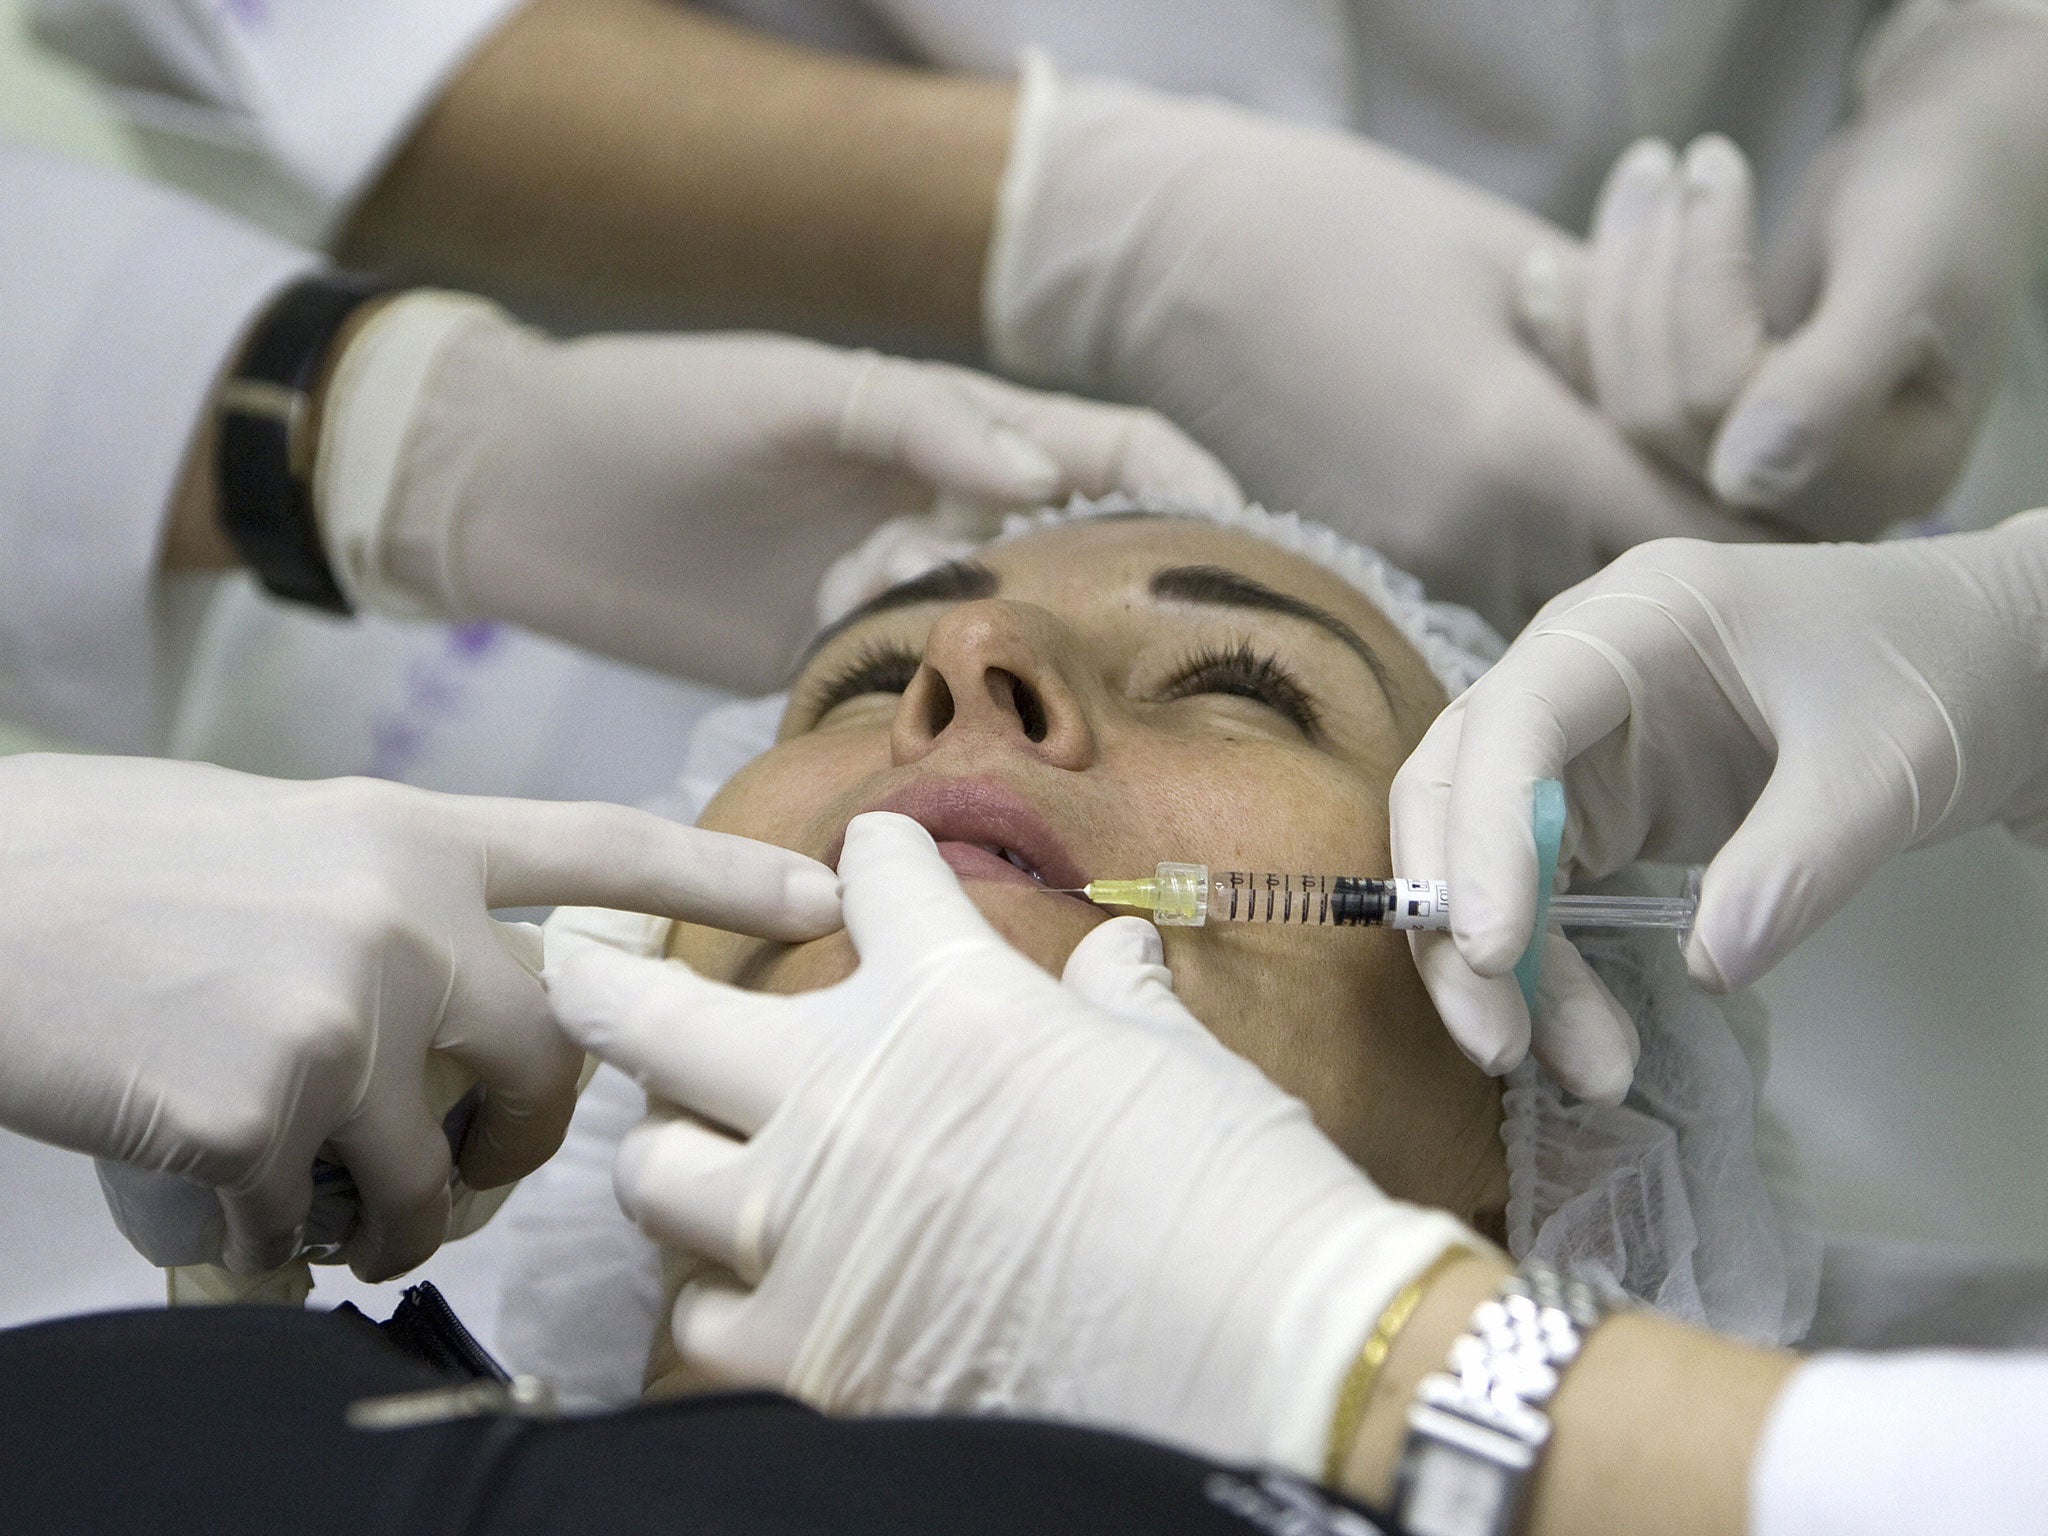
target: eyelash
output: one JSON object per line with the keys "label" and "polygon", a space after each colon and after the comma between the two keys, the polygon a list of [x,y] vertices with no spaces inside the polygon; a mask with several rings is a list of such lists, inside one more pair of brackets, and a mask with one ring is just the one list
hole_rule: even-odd
{"label": "eyelash", "polygon": [[[1320,710],[1294,677],[1273,657],[1255,652],[1247,641],[1230,648],[1209,647],[1189,654],[1178,665],[1162,696],[1170,701],[1209,692],[1248,698],[1272,708],[1311,738],[1320,734]],[[923,661],[918,652],[898,643],[869,642],[848,662],[816,686],[811,718],[820,718],[841,704],[867,693],[903,693]]]}
{"label": "eyelash", "polygon": [[847,663],[818,685],[814,698],[812,718],[820,718],[841,704],[867,693],[901,693],[906,690],[921,664],[921,655],[904,645],[886,642],[869,642]]}
{"label": "eyelash", "polygon": [[1294,677],[1274,657],[1255,652],[1247,641],[1228,649],[1209,647],[1188,656],[1178,666],[1164,696],[1170,700],[1205,693],[1224,694],[1248,698],[1272,708],[1295,724],[1307,737],[1320,735],[1320,710]]}

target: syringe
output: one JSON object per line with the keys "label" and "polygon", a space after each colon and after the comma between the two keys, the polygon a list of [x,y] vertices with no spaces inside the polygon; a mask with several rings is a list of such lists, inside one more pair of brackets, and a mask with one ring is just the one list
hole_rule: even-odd
{"label": "syringe", "polygon": [[[1450,895],[1446,881],[1226,870],[1213,874],[1204,864],[1161,862],[1150,879],[1093,880],[1075,893],[1098,905],[1142,909],[1160,926],[1203,926],[1210,920],[1326,926],[1381,926],[1393,929],[1446,930],[1450,925]],[[1689,929],[1697,909],[1699,871],[1693,870],[1678,897],[1583,895],[1552,896],[1549,918],[1566,929]]]}

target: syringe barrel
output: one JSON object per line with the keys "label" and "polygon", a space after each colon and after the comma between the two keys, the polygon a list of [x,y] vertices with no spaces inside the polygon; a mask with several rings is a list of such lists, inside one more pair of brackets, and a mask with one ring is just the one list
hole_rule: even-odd
{"label": "syringe barrel", "polygon": [[1318,874],[1221,870],[1210,872],[1206,915],[1209,920],[1321,926],[1384,926],[1396,928],[1442,928],[1448,925],[1449,897],[1446,883]]}

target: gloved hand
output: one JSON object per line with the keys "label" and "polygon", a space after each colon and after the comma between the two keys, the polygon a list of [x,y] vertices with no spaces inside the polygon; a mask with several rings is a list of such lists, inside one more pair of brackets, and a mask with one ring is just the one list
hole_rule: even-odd
{"label": "gloved hand", "polygon": [[1027,65],[985,285],[985,326],[996,362],[1019,376],[1155,406],[1218,452],[1255,498],[1330,522],[1421,577],[1437,595],[1468,603],[1505,628],[1518,627],[1543,600],[1641,540],[1668,535],[1756,537],[1746,525],[1668,475],[1574,393],[1518,334],[1511,310],[1512,277],[1532,248],[1571,269],[1582,259],[1576,241],[1510,204],[1356,136],[1284,124],[1219,102],[1180,99],[1113,81],[1058,78],[1040,58]]}
{"label": "gloved hand", "polygon": [[1756,269],[1755,193],[1750,163],[1733,142],[1716,133],[1694,140],[1681,159],[1665,141],[1646,138],[1619,158],[1596,204],[1586,261],[1567,270],[1546,250],[1533,251],[1517,275],[1517,314],[1551,362],[1633,440],[1705,488],[1713,438],[1729,409],[1772,351]]}
{"label": "gloved hand", "polygon": [[[1877,30],[1860,60],[1857,115],[1821,149],[1791,214],[1757,267],[1748,167],[1732,144],[1713,136],[1694,143],[1679,165],[1666,145],[1639,143],[1619,161],[1595,220],[1594,256],[1586,271],[1584,359],[1597,403],[1638,440],[1709,478],[1716,493],[1733,505],[1769,511],[1821,537],[1866,536],[1931,508],[1951,487],[2004,376],[2012,336],[2048,253],[2048,7],[2031,0],[1908,0]],[[1579,368],[1569,322],[1540,319],[1577,306],[1540,262],[1521,284],[1546,351],[1569,375]]]}
{"label": "gloved hand", "polygon": [[1106,922],[1082,940],[1058,983],[1001,940],[969,902],[922,827],[878,812],[850,823],[840,866],[847,927],[862,957],[856,974],[827,990],[786,998],[743,994],[680,967],[591,946],[551,958],[548,986],[565,1029],[681,1111],[652,1117],[622,1144],[616,1182],[624,1208],[654,1237],[723,1266],[683,1289],[672,1326],[685,1365],[711,1380],[777,1385],[830,1410],[1010,1409],[1106,1422],[1235,1459],[1266,1458],[1316,1476],[1342,1375],[1386,1302],[1454,1240],[1483,1246],[1450,1218],[1388,1200],[1314,1128],[1304,1107],[1217,1043],[1173,997],[1154,928],[1133,917]]}
{"label": "gloved hand", "polygon": [[[1997,821],[2048,840],[2048,510],[1978,533],[1867,546],[1732,547],[1675,541],[1644,547],[1547,606],[1501,661],[1438,719],[1393,782],[1391,845],[1398,874],[1448,878],[1453,894],[1451,934],[1411,935],[1418,965],[1444,1020],[1469,1056],[1492,1072],[1512,1067],[1530,1042],[1528,1013],[1508,972],[1529,938],[1534,917],[1536,858],[1530,824],[1532,783],[1560,777],[1569,810],[1558,869],[1567,882],[1603,876],[1639,858],[1709,863],[1686,959],[1694,981],[1716,992],[1749,985],[1824,922],[1890,857]],[[1616,1052],[1610,1001],[1566,942],[1554,938],[1544,954],[1546,1005],[1536,1023],[1536,1051],[1569,1087],[1573,1072],[1625,1085],[1633,1060]]]}
{"label": "gloved hand", "polygon": [[32,1136],[218,1189],[227,1265],[251,1273],[291,1259],[308,1209],[316,1153],[346,1166],[363,1200],[363,1220],[342,1256],[365,1278],[382,1278],[421,1262],[441,1242],[450,1202],[451,1155],[425,1087],[430,1052],[445,1055],[480,1078],[485,1094],[460,1152],[461,1177],[475,1189],[506,1182],[534,1169],[558,1146],[572,1111],[581,1053],[557,1031],[540,981],[538,944],[490,918],[490,908],[575,901],[668,913],[780,938],[812,937],[838,926],[834,880],[826,868],[787,850],[685,827],[628,808],[444,796],[364,779],[282,783],[191,762],[39,755],[0,759],[0,872],[11,901],[0,939],[0,1124]]}
{"label": "gloved hand", "polygon": [[399,615],[503,618],[615,657],[753,693],[776,688],[814,625],[812,597],[826,568],[884,520],[937,510],[984,521],[1008,509],[1115,491],[1235,504],[1240,496],[1225,470],[1156,414],[1027,391],[954,366],[898,360],[767,335],[607,336],[561,343],[522,326],[483,300],[425,291],[391,301],[346,345],[325,392],[314,481],[323,534],[340,582],[359,605]]}

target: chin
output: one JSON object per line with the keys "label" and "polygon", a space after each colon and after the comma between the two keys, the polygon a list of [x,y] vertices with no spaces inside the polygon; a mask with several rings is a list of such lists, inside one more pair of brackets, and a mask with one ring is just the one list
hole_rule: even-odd
{"label": "chin", "polygon": [[1068,957],[1084,936],[1112,916],[1112,912],[1075,898],[1049,897],[1042,891],[1020,886],[969,881],[962,886],[981,913],[1008,942],[1056,978],[1063,972]]}

